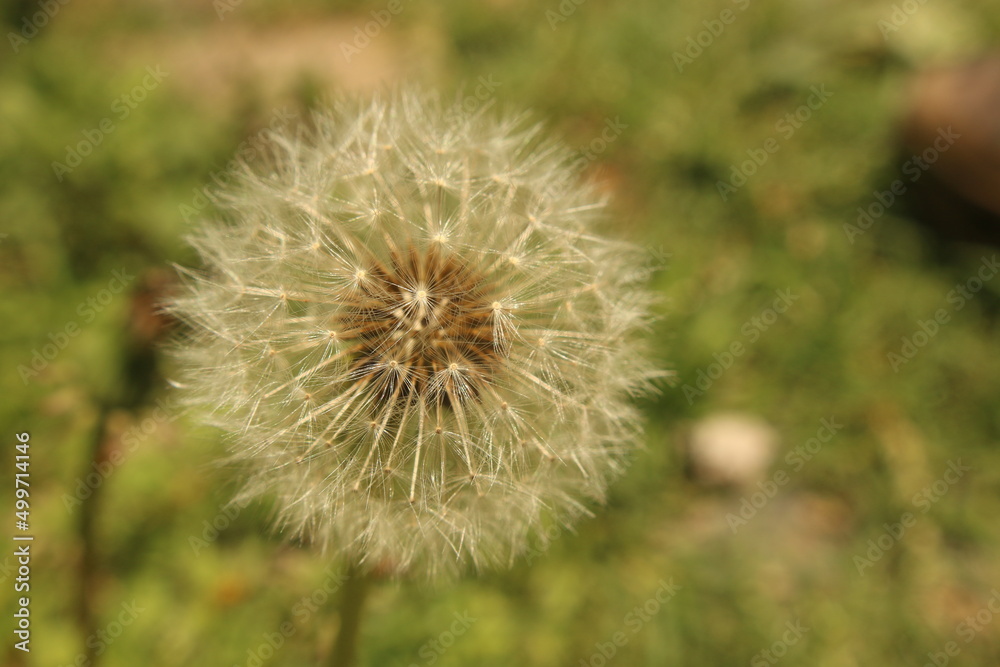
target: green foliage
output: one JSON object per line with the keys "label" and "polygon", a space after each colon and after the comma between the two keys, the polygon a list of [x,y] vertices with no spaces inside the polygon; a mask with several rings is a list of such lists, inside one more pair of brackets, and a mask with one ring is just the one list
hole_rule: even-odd
{"label": "green foliage", "polygon": [[[33,607],[33,665],[69,665],[82,649],[74,608],[80,506],[66,505],[92,467],[90,448],[102,407],[132,385],[123,365],[123,329],[131,311],[127,289],[89,316],[88,306],[120,269],[144,279],[174,262],[191,264],[184,207],[200,207],[200,192],[280,108],[302,110],[324,93],[408,77],[473,95],[478,77],[496,77],[498,104],[532,108],[588,160],[588,172],[613,194],[610,229],[670,258],[652,277],[664,299],[656,346],[678,381],[646,405],[648,443],[605,508],[527,563],[437,589],[385,582],[373,592],[362,640],[365,665],[597,665],[600,647],[622,631],[627,640],[610,663],[622,665],[752,665],[797,620],[810,630],[786,652],[785,665],[922,664],[953,640],[961,650],[955,664],[992,665],[1000,660],[1000,620],[967,637],[959,625],[984,607],[1000,582],[1000,452],[999,280],[990,281],[957,311],[948,293],[975,274],[989,248],[962,246],[942,254],[896,206],[852,242],[844,230],[900,167],[891,147],[906,76],[914,66],[984,50],[1000,22],[1000,10],[987,3],[924,4],[893,32],[881,33],[893,2],[583,2],[402,3],[402,8],[346,66],[340,46],[388,4],[305,3],[294,11],[272,0],[230,1],[221,21],[209,3],[67,4],[0,65],[0,287],[1,419],[11,448],[15,431],[32,432]],[[226,510],[233,488],[231,471],[212,466],[222,452],[218,434],[200,429],[175,411],[158,418],[155,401],[170,398],[159,379],[137,407],[112,409],[109,443],[123,458],[103,483],[94,530],[100,565],[94,603],[102,629],[133,599],[144,610],[99,659],[104,666],[245,665],[286,621],[295,630],[263,665],[309,665],[329,650],[337,625],[336,601],[310,602],[339,566],[268,533],[268,507]],[[753,491],[712,491],[686,477],[680,442],[691,421],[722,409],[758,413],[777,427],[783,443],[773,469],[787,468],[785,455],[815,435],[821,419],[832,417],[844,427],[735,535],[726,520]],[[771,137],[779,149],[724,201],[717,185]],[[895,372],[889,359],[942,307],[951,319]],[[52,167],[106,118],[115,126],[61,181]],[[917,523],[859,575],[857,559],[908,511]],[[736,340],[746,348],[707,390],[689,401],[685,390]],[[736,18],[680,71],[674,58],[727,8]],[[114,105],[158,64],[171,73],[123,118]],[[916,498],[958,459],[972,468],[924,511]],[[808,100],[815,85],[834,93],[789,136],[777,124]],[[766,331],[751,323],[775,300],[775,290],[789,290],[798,298]],[[80,329],[24,382],[23,368],[72,322]],[[634,631],[635,613],[670,579],[682,588]],[[4,16],[14,32],[39,6],[23,2]],[[477,620],[439,652],[456,617],[466,612]],[[628,126],[605,144],[594,143],[610,118]],[[12,578],[1,574],[3,612],[13,612]],[[12,455],[0,463],[5,480],[13,476]],[[218,537],[204,525],[223,516]]]}

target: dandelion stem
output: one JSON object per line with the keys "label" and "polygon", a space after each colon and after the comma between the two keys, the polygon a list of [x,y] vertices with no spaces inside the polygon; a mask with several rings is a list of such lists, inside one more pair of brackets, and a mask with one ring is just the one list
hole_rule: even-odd
{"label": "dandelion stem", "polygon": [[354,667],[357,663],[357,656],[358,638],[361,624],[364,605],[373,577],[367,572],[355,567],[348,569],[348,576],[341,590],[340,609],[340,625],[336,640],[327,664],[331,667]]}

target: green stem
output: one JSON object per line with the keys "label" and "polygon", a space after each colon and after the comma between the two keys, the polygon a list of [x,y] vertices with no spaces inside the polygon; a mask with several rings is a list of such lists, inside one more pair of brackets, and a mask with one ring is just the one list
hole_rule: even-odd
{"label": "green stem", "polygon": [[340,611],[340,625],[336,640],[328,664],[332,667],[354,667],[357,663],[357,653],[358,639],[362,618],[364,604],[369,590],[372,579],[370,574],[358,568],[352,568],[348,570],[348,576],[341,590]]}

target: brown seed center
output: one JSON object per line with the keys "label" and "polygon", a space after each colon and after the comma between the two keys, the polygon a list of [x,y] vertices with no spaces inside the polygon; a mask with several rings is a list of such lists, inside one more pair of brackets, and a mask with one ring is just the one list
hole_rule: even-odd
{"label": "brown seed center", "polygon": [[453,400],[463,401],[477,398],[496,372],[504,356],[495,341],[494,328],[499,304],[495,285],[481,270],[471,267],[452,256],[443,256],[436,245],[426,250],[410,247],[406,252],[392,253],[388,264],[375,262],[357,271],[355,296],[345,305],[341,325],[349,337],[356,340],[358,351],[352,366],[352,376],[359,379],[368,378],[384,397],[407,398],[413,393],[450,405]]}

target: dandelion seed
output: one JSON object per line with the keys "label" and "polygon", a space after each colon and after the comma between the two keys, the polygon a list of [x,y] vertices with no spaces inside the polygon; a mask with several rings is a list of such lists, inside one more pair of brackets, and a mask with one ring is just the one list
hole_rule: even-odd
{"label": "dandelion seed", "polygon": [[192,239],[204,262],[203,272],[183,271],[187,287],[170,308],[190,324],[191,334],[178,348],[181,381],[192,404],[208,407],[211,421],[231,434],[230,451],[249,471],[243,497],[274,496],[280,527],[343,554],[356,563],[430,575],[509,564],[548,515],[568,522],[586,498],[599,501],[640,435],[640,421],[629,399],[648,390],[656,373],[647,363],[641,334],[648,322],[650,296],[630,277],[640,258],[636,248],[592,234],[599,198],[587,185],[574,186],[569,153],[515,120],[470,116],[425,94],[401,93],[365,104],[344,105],[316,114],[313,131],[274,137],[268,167],[244,168],[222,200],[229,221],[204,225]]}

